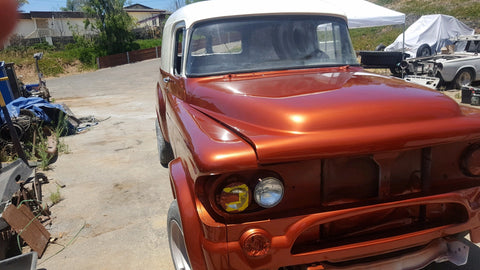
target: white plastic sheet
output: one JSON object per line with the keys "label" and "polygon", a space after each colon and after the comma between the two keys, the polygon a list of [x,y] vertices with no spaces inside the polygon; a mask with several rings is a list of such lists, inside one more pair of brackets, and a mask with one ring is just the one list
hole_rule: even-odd
{"label": "white plastic sheet", "polygon": [[[405,52],[410,54],[414,58],[418,49],[423,44],[428,44],[431,48],[433,53],[440,52],[441,48],[452,43],[450,43],[449,39],[461,35],[469,35],[474,34],[474,30],[455,18],[451,16],[439,14],[432,15],[425,15],[423,16],[409,27],[405,32]],[[403,34],[400,34],[393,43],[386,47],[385,51],[402,51],[403,43]]]}

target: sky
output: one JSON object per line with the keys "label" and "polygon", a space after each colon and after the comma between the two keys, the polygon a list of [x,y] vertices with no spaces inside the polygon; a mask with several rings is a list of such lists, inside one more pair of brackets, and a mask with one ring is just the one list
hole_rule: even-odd
{"label": "sky", "polygon": [[[37,11],[59,11],[61,7],[66,6],[66,0],[28,0],[29,4],[23,5],[20,10],[24,12]],[[172,10],[174,6],[174,0],[131,0],[131,3],[134,4],[138,3],[155,9]]]}

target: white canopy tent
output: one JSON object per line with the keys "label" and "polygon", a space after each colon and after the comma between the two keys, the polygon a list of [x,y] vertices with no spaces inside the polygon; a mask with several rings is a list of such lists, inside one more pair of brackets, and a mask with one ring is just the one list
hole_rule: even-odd
{"label": "white canopy tent", "polygon": [[349,22],[348,24],[349,28],[356,28],[403,24],[405,21],[405,14],[380,6],[365,0],[298,0],[294,1],[286,0],[244,0],[240,1],[218,0],[196,2],[193,9],[189,5],[184,7],[181,12],[172,13],[173,19],[178,15],[189,18],[186,22],[187,29],[191,21],[199,21],[205,18],[222,17],[234,16],[241,14],[260,14],[279,13],[283,12],[288,13],[306,13],[310,12],[315,13],[335,13],[345,15]]}
{"label": "white canopy tent", "polygon": [[391,25],[405,24],[405,14],[380,6],[365,0],[325,0],[338,6],[340,11],[341,9],[346,16],[348,20],[348,24],[349,28],[360,28]]}
{"label": "white canopy tent", "polygon": [[[405,18],[405,14],[375,4],[365,0],[325,0],[337,4],[342,9],[348,20],[348,25],[350,29],[382,26],[391,25],[398,25],[402,24],[404,29],[403,34],[402,44],[405,44],[405,31],[406,27]],[[406,49],[402,47],[402,56]]]}

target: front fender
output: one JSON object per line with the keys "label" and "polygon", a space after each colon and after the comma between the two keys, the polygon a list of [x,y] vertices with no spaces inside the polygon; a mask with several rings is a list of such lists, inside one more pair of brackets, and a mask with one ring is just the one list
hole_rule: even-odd
{"label": "front fender", "polygon": [[[177,158],[170,163],[170,179],[174,197],[177,201],[180,214],[187,251],[190,262],[193,269],[214,269],[219,267],[223,269],[229,268],[227,251],[226,246],[226,228],[225,224],[216,222],[211,218],[196,198],[194,191],[194,182],[185,168],[181,159]],[[212,231],[216,233],[211,235]]]}
{"label": "front fender", "polygon": [[201,246],[203,235],[202,228],[196,208],[195,200],[193,195],[194,193],[193,181],[185,172],[180,157],[171,162],[169,166],[170,170],[170,179],[173,191],[174,197],[177,201],[182,222],[184,236],[190,262],[193,269],[207,269],[203,259],[202,244]]}
{"label": "front fender", "polygon": [[464,65],[452,64],[444,63],[444,65],[440,73],[444,81],[449,82],[453,81],[458,73],[462,70],[467,69],[472,70],[474,75],[474,77],[476,77],[477,71],[475,67],[471,65]]}

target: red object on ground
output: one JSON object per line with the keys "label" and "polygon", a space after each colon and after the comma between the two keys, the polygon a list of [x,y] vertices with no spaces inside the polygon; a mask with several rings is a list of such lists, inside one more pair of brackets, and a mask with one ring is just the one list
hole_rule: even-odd
{"label": "red object on ground", "polygon": [[2,43],[11,32],[14,28],[17,22],[18,15],[17,8],[17,2],[14,0],[2,0],[1,6],[0,9],[0,44]]}

